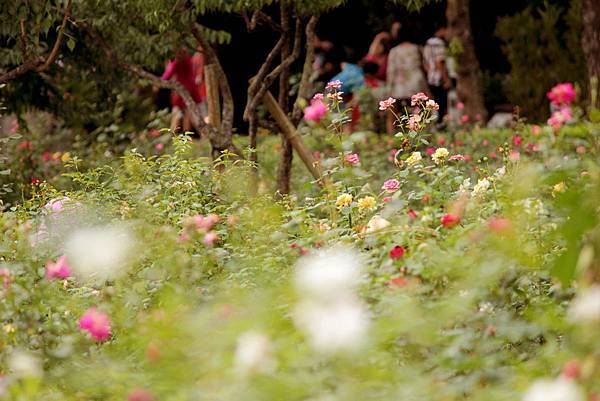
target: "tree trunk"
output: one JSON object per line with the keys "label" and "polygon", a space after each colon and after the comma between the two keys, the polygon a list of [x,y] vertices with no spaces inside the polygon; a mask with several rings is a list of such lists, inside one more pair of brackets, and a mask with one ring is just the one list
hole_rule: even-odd
{"label": "tree trunk", "polygon": [[[277,186],[279,195],[287,195],[290,191],[290,186],[291,172],[293,157],[293,148],[291,143],[284,134],[281,134],[281,147],[280,156],[277,174]],[[278,102],[282,110],[287,113],[289,108],[289,103],[288,99],[289,93],[289,85],[290,65],[283,69],[279,78],[279,91]],[[291,37],[290,26],[290,12],[285,2],[281,1],[281,29],[288,32],[287,38]],[[281,63],[283,64],[291,51],[289,39],[287,39],[283,47],[281,54]]]}
{"label": "tree trunk", "polygon": [[582,47],[586,58],[589,81],[589,96],[591,109],[595,108],[600,109],[600,0],[583,0],[582,7],[582,20],[583,24],[582,41]]}
{"label": "tree trunk", "polygon": [[479,63],[476,54],[471,29],[469,4],[469,0],[448,0],[447,5],[446,14],[450,36],[454,40],[458,40],[463,49],[457,57],[457,71],[458,75],[457,84],[457,93],[459,98],[465,105],[464,111],[469,117],[473,118],[479,115],[484,122],[487,117],[487,111],[485,107],[483,92],[483,81]]}

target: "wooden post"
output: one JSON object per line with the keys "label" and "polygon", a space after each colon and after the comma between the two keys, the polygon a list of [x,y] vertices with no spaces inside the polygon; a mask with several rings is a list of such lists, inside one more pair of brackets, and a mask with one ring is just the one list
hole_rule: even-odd
{"label": "wooden post", "polygon": [[296,128],[283,110],[282,110],[277,101],[269,91],[267,91],[263,98],[263,103],[280,128],[283,135],[289,140],[293,147],[300,157],[305,165],[312,175],[319,183],[322,187],[326,184],[326,180],[322,175],[317,162],[298,134],[297,133]]}
{"label": "wooden post", "polygon": [[204,69],[204,75],[206,90],[206,98],[208,109],[208,123],[216,127],[220,126],[221,122],[219,89],[218,74],[218,67],[214,64],[207,64]]}

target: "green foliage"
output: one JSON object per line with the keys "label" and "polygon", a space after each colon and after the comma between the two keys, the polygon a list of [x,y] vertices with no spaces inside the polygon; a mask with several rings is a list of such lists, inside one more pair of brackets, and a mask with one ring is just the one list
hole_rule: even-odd
{"label": "green foliage", "polygon": [[[523,114],[534,121],[545,120],[549,114],[548,102],[545,96],[546,91],[556,83],[565,82],[573,82],[584,83],[586,79],[585,61],[580,44],[581,22],[581,1],[572,1],[566,10],[554,4],[546,4],[541,8],[533,10],[531,6],[517,14],[499,19],[496,33],[504,41],[503,50],[511,66],[511,71],[506,78],[504,85],[509,101],[513,104],[521,107]],[[567,28],[563,30],[558,27],[564,24]]]}

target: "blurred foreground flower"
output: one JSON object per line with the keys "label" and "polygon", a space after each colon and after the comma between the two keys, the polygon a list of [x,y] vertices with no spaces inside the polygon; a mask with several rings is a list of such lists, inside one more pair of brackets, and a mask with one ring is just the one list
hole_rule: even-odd
{"label": "blurred foreground flower", "polygon": [[334,353],[339,351],[355,349],[361,345],[367,332],[369,322],[368,313],[363,303],[355,294],[356,288],[359,284],[362,264],[361,255],[352,248],[344,246],[338,246],[333,248],[320,251],[312,255],[301,258],[297,264],[295,282],[298,293],[303,298],[294,310],[294,321],[297,327],[305,333],[310,344],[318,351]]}
{"label": "blurred foreground flower", "polygon": [[559,378],[554,380],[542,379],[535,382],[526,392],[523,397],[523,401],[586,401],[583,393],[575,381],[560,376]]}
{"label": "blurred foreground flower", "polygon": [[376,215],[371,218],[367,224],[366,232],[371,233],[382,230],[382,229],[386,228],[391,225],[391,223],[378,215]]}
{"label": "blurred foreground flower", "polygon": [[110,321],[108,315],[98,311],[96,307],[90,307],[81,317],[79,321],[79,328],[88,332],[93,339],[99,342],[107,340],[111,335]]}
{"label": "blurred foreground flower", "polygon": [[67,263],[67,259],[65,255],[58,257],[57,262],[48,261],[46,265],[46,276],[49,278],[59,278],[63,279],[70,276],[70,269]]}
{"label": "blurred foreground flower", "polygon": [[575,298],[572,302],[568,312],[569,319],[574,322],[579,323],[591,323],[600,322],[600,285],[594,285],[588,289],[582,290]]}
{"label": "blurred foreground flower", "polygon": [[42,376],[43,372],[40,360],[35,356],[28,352],[18,350],[14,352],[10,357],[8,366],[12,374],[17,378],[39,377]]}
{"label": "blurred foreground flower", "polygon": [[65,246],[66,255],[73,272],[82,279],[99,282],[116,278],[124,274],[127,266],[132,260],[135,243],[131,233],[123,227],[107,227],[86,228],[75,231],[67,240]]}
{"label": "blurred foreground flower", "polygon": [[262,333],[251,331],[242,334],[238,339],[234,359],[235,366],[238,371],[243,374],[252,373],[268,373],[273,371],[276,366],[276,362],[272,355],[272,346],[268,337]]}
{"label": "blurred foreground flower", "polygon": [[441,223],[444,227],[448,228],[452,228],[457,225],[460,221],[460,217],[456,215],[452,214],[445,214],[441,219]]}

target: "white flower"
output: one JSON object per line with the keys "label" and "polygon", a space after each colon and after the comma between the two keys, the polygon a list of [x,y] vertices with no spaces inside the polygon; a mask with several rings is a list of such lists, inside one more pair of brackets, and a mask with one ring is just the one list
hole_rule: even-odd
{"label": "white flower", "polygon": [[481,196],[482,194],[486,192],[489,188],[491,184],[487,178],[482,178],[484,179],[479,179],[477,183],[474,187],[472,192],[472,196],[475,197]]}
{"label": "white flower", "polygon": [[458,195],[465,195],[469,194],[469,192],[471,184],[470,178],[467,178],[463,180],[462,184],[460,184],[458,191]]}
{"label": "white flower", "polygon": [[241,373],[268,373],[273,371],[276,366],[276,362],[272,355],[272,347],[269,338],[260,332],[251,331],[241,334],[237,341],[237,345],[234,357],[235,368]]}
{"label": "white flower", "polygon": [[363,343],[369,326],[369,319],[367,311],[363,303],[354,296],[347,296],[334,299],[329,302],[321,302],[308,300],[300,303],[294,310],[294,321],[297,327],[304,332],[313,348],[317,351],[331,353],[356,349]]}
{"label": "white flower", "polygon": [[38,358],[30,353],[23,351],[15,351],[10,357],[9,364],[9,368],[12,373],[15,377],[21,378],[32,377],[38,377],[42,376],[43,372],[40,361]]}
{"label": "white flower", "polygon": [[299,261],[296,268],[295,281],[296,287],[302,295],[314,296],[324,298],[335,297],[340,294],[344,294],[350,292],[357,286],[360,279],[361,271],[361,255],[352,248],[345,246],[339,245],[332,248],[319,251],[319,252],[302,257]]}
{"label": "white flower", "polygon": [[600,322],[600,285],[595,285],[586,290],[585,290],[578,294],[572,302],[568,311],[569,319],[574,322],[583,323],[587,323]]}
{"label": "white flower", "polygon": [[372,233],[383,229],[391,225],[391,223],[378,215],[374,215],[369,221],[367,225],[366,233]]}
{"label": "white flower", "polygon": [[502,167],[497,169],[494,174],[494,177],[497,178],[502,178],[506,173],[506,166],[502,166]]}
{"label": "white flower", "polygon": [[132,254],[134,250],[134,241],[129,231],[121,227],[106,227],[86,228],[75,231],[67,240],[65,244],[65,253],[70,266],[79,278],[99,282],[116,278],[125,273],[127,265],[131,262]]}
{"label": "white flower", "polygon": [[523,396],[523,401],[586,401],[583,393],[575,381],[562,377],[560,377],[554,380],[544,379],[535,381]]}

